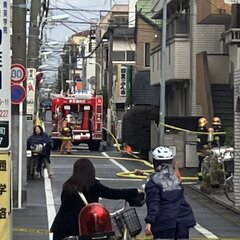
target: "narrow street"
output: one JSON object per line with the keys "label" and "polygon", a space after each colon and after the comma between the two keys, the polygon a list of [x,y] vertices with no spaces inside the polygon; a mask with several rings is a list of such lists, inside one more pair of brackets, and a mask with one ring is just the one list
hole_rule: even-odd
{"label": "narrow street", "polygon": [[[115,161],[113,157],[122,157],[119,152],[112,151],[104,153],[98,152],[91,152],[87,150],[81,150],[78,154],[70,157],[52,157],[52,163],[54,172],[54,176],[52,183],[53,196],[56,209],[58,209],[60,202],[61,187],[64,181],[71,175],[73,163],[82,155],[87,156],[92,160],[96,169],[96,175],[105,185],[115,188],[126,188],[136,187],[141,188],[146,181],[132,178],[120,178],[116,176],[117,173],[128,170],[131,171],[135,169],[145,169],[142,163],[131,161]],[[203,196],[204,195],[198,193],[185,183],[185,192],[186,198],[192,206],[197,222],[197,226],[191,230],[191,239],[197,238],[200,239],[223,239],[236,238],[240,236],[240,216],[232,211],[225,208]],[[100,201],[106,205],[109,210],[113,211],[123,206],[123,201],[117,201],[104,199]],[[144,229],[144,219],[146,212],[146,207],[136,208],[143,227]],[[98,158],[105,155],[112,156],[110,160]]]}

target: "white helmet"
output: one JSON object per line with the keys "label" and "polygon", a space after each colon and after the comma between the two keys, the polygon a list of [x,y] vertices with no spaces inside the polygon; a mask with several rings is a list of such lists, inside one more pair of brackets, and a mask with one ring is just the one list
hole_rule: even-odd
{"label": "white helmet", "polygon": [[164,162],[168,162],[166,161],[172,162],[169,160],[173,160],[174,156],[174,155],[170,148],[166,147],[163,147],[162,146],[155,148],[152,152],[152,154],[153,160],[160,163],[161,161]]}

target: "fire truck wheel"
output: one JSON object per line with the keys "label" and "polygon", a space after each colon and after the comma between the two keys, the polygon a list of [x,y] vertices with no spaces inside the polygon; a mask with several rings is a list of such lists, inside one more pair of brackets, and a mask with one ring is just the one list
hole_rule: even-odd
{"label": "fire truck wheel", "polygon": [[100,146],[100,141],[94,141],[89,143],[88,144],[89,150],[92,151],[98,151]]}

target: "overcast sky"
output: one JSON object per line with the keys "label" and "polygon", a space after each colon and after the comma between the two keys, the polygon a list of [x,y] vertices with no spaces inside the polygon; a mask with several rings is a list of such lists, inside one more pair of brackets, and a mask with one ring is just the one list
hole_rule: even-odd
{"label": "overcast sky", "polygon": [[[91,18],[95,18],[99,19],[100,15],[100,10],[110,10],[110,0],[50,0],[50,8],[58,8],[58,10],[52,10],[52,15],[57,15],[68,14],[69,16],[68,21],[77,22],[79,23],[75,23],[65,22],[66,26],[63,26],[63,24],[59,24],[51,28],[51,30],[48,29],[47,24],[45,27],[46,34],[44,34],[44,39],[48,42],[58,41],[63,44],[69,37],[77,32],[79,32],[90,29],[90,24],[85,22],[90,22]],[[57,77],[57,67],[60,63],[60,52],[56,51],[56,52],[50,55],[43,64],[47,65],[52,70],[45,72],[45,81],[55,81]],[[112,5],[117,4],[128,4],[128,0],[112,0]],[[60,48],[57,50],[62,50],[62,46],[55,46],[55,48]],[[66,9],[74,9],[74,11],[68,10]],[[50,51],[55,51],[51,49]]]}
{"label": "overcast sky", "polygon": [[55,10],[52,12],[56,15],[63,14],[69,14],[69,20],[77,23],[64,23],[69,27],[63,26],[57,26],[53,28],[49,34],[48,32],[48,37],[51,40],[65,41],[69,37],[76,32],[79,32],[90,29],[90,25],[84,22],[90,21],[92,17],[99,19],[100,15],[100,10],[110,10],[110,5],[119,4],[127,4],[129,0],[50,0],[50,8],[58,8],[73,9],[77,11],[72,11],[61,9],[63,10]]}

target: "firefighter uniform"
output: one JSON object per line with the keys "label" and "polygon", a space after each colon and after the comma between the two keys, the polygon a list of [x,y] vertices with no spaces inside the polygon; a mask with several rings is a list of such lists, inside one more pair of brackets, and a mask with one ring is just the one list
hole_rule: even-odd
{"label": "firefighter uniform", "polygon": [[[213,147],[217,147],[224,146],[225,140],[225,135],[223,134],[214,134],[213,139],[212,145]],[[224,132],[224,129],[222,128],[221,119],[218,117],[214,117],[212,121],[212,127],[214,131],[214,133],[219,132]]]}
{"label": "firefighter uniform", "polygon": [[72,146],[72,130],[70,126],[69,125],[65,119],[62,124],[62,129],[61,133],[62,137],[62,142],[61,147],[60,149],[62,154],[66,152],[67,154],[71,154]]}
{"label": "firefighter uniform", "polygon": [[[197,153],[199,162],[198,167],[198,176],[199,180],[202,180],[202,171],[201,173],[202,163],[205,156],[205,151],[208,145],[208,135],[206,134],[198,134],[197,139]],[[200,118],[198,122],[198,132],[208,132],[207,124],[208,124],[207,120],[204,118]]]}

